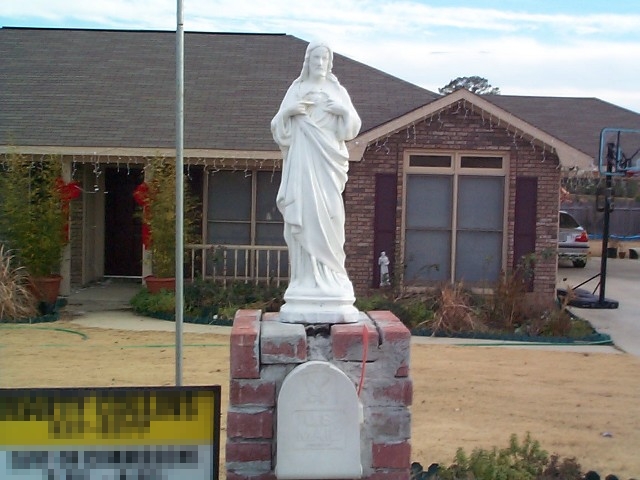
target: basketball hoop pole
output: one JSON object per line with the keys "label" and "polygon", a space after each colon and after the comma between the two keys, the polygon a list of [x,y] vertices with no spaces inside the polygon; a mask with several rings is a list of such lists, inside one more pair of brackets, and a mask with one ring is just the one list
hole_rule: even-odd
{"label": "basketball hoop pole", "polygon": [[606,273],[607,268],[608,246],[612,190],[612,173],[614,163],[617,157],[615,144],[619,146],[619,137],[620,133],[618,131],[618,140],[616,144],[610,143],[607,144],[607,168],[605,193],[604,216],[603,235],[601,259],[600,277],[599,304],[602,307],[605,303]]}
{"label": "basketball hoop pole", "polygon": [[[569,305],[585,308],[612,309],[618,308],[619,304],[616,300],[605,298],[608,252],[608,242],[610,234],[610,215],[613,209],[613,176],[632,175],[640,172],[640,166],[630,166],[632,162],[640,152],[639,148],[629,158],[624,155],[621,142],[623,139],[622,134],[629,135],[640,135],[640,130],[636,130],[621,128],[605,128],[601,130],[598,161],[598,173],[605,176],[605,183],[604,206],[600,208],[599,194],[596,195],[596,211],[604,213],[602,245],[600,272],[584,282],[573,288],[574,292],[578,292],[579,300],[570,300]],[[579,292],[579,287],[599,277],[599,283],[592,293],[584,292]],[[596,298],[596,291],[599,287],[599,294]]]}

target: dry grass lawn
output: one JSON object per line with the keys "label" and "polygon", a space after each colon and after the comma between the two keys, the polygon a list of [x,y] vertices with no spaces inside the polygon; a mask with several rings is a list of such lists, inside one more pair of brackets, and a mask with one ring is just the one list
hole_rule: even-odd
{"label": "dry grass lawn", "polygon": [[[528,431],[550,453],[576,457],[585,470],[593,469],[604,475],[614,473],[623,478],[640,477],[640,359],[624,354],[586,354],[509,348],[413,345],[411,361],[414,385],[412,459],[426,466],[433,462],[449,464],[459,446],[471,451],[475,447],[506,447],[510,434],[515,433],[522,439]],[[87,328],[65,321],[60,321],[53,324],[0,328],[0,387],[111,386],[172,385],[175,378],[174,333],[125,331]],[[219,384],[223,389],[223,427],[226,408],[229,362],[229,336],[213,334],[184,334],[183,384],[188,385]],[[86,341],[76,334],[55,329],[68,329],[88,335]]]}

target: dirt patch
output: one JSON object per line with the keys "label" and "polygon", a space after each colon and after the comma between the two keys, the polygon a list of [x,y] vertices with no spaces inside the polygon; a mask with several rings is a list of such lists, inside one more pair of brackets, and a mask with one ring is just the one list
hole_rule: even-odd
{"label": "dirt patch", "polygon": [[[411,372],[414,383],[412,459],[426,466],[433,462],[449,464],[459,446],[467,450],[506,446],[511,432],[522,438],[528,431],[551,453],[576,457],[585,469],[593,469],[603,474],[614,473],[624,478],[640,475],[640,359],[624,354],[588,354],[493,347],[412,345]],[[139,332],[84,328],[65,320],[53,324],[0,328],[0,387],[42,387],[172,385],[175,379],[174,333],[167,332]],[[225,335],[186,333],[184,337],[183,384],[188,385],[218,384],[222,386],[223,429],[227,404],[229,365],[229,337]],[[224,447],[220,452],[224,466]]]}

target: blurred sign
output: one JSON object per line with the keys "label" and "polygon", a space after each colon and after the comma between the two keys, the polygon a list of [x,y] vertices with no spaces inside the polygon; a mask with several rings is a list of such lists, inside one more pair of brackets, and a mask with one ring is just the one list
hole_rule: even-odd
{"label": "blurred sign", "polygon": [[218,478],[220,425],[220,386],[193,387],[87,388],[35,389],[0,389],[0,479],[40,479],[122,480],[129,479],[169,480],[196,479],[209,480]]}

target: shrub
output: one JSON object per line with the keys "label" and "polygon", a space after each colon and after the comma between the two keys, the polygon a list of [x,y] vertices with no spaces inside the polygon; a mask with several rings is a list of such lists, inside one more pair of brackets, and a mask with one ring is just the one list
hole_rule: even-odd
{"label": "shrub", "polygon": [[480,311],[481,321],[491,329],[499,331],[512,332],[517,324],[521,322],[526,315],[525,306],[526,286],[526,282],[521,274],[517,273],[510,273],[502,272],[499,278],[493,287],[493,294],[480,297]]}
{"label": "shrub", "polygon": [[436,464],[432,464],[426,473],[418,462],[411,465],[411,480],[439,479],[444,480],[549,480],[553,478],[565,480],[577,480],[582,478],[580,465],[573,458],[561,459],[556,455],[549,456],[547,452],[541,448],[539,441],[534,441],[528,433],[523,442],[519,442],[517,437],[514,433],[510,438],[508,447],[500,449],[495,447],[491,450],[481,449],[474,449],[471,454],[467,454],[462,448],[458,449],[451,465],[447,467],[441,467]]}
{"label": "shrub", "polygon": [[458,283],[451,285],[445,285],[442,289],[439,296],[434,314],[433,320],[425,323],[435,333],[440,333],[453,334],[467,332],[486,331],[486,327],[478,317],[477,313],[471,304],[471,296],[464,289],[462,283]]}
{"label": "shrub", "polygon": [[[184,287],[184,305],[185,315],[194,318],[206,318],[220,320],[232,320],[237,310],[241,308],[251,308],[266,311],[279,311],[281,305],[285,287],[279,286],[248,283],[238,281],[224,285],[218,282],[200,280]],[[149,293],[146,289],[142,289],[131,301],[134,311],[143,315],[158,316],[166,318],[173,318],[175,311],[175,292],[163,291],[156,294]]]}
{"label": "shrub", "polygon": [[167,317],[168,316],[173,316],[175,311],[175,296],[174,292],[163,290],[154,294],[149,293],[147,289],[141,289],[130,301],[134,311],[143,315]]}
{"label": "shrub", "polygon": [[528,433],[523,442],[519,442],[516,435],[512,435],[508,447],[501,449],[494,448],[490,450],[482,449],[476,449],[469,455],[461,448],[457,450],[453,463],[447,467],[443,467],[436,463],[430,465],[427,471],[423,469],[421,464],[417,462],[412,463],[410,472],[411,480],[550,480],[554,479],[569,480],[582,480],[581,466],[573,457],[567,458],[561,458],[555,454],[550,456],[540,446],[539,442],[533,440]]}
{"label": "shrub", "polygon": [[14,256],[5,250],[5,246],[0,244],[0,322],[6,322],[35,317],[38,313],[37,306],[37,301],[34,296],[30,291],[28,277],[24,267],[18,267],[14,266]]}
{"label": "shrub", "polygon": [[25,266],[30,275],[39,278],[58,272],[63,249],[68,240],[65,226],[68,219],[68,210],[65,206],[64,191],[61,175],[61,159],[52,155],[36,160],[30,157],[12,153],[7,155],[0,164],[0,233],[7,244],[14,252],[21,265]]}
{"label": "shrub", "polygon": [[257,284],[241,281],[231,282],[225,285],[219,282],[198,280],[185,288],[185,302],[189,312],[197,313],[210,312],[214,309],[232,308],[254,308],[266,311],[278,311],[283,302],[285,286],[278,286],[270,284]]}
{"label": "shrub", "polygon": [[433,318],[433,312],[434,298],[427,294],[405,294],[395,297],[392,292],[389,293],[378,293],[368,297],[358,297],[354,305],[361,311],[365,311],[386,310],[390,311],[409,328],[416,328]]}
{"label": "shrub", "polygon": [[[473,333],[490,334],[516,334],[524,336],[545,336],[583,338],[595,332],[588,322],[572,316],[566,308],[566,301],[560,304],[528,305],[517,287],[508,282],[517,282],[512,277],[504,276],[497,287],[493,296],[473,296],[461,283],[443,286],[440,291],[409,294],[405,292],[396,298],[391,291],[358,298],[355,305],[360,311],[389,310],[411,329],[425,329],[434,334],[457,335]],[[236,311],[241,308],[258,309],[267,312],[278,312],[282,305],[286,285],[262,284],[239,281],[226,283],[198,280],[185,286],[185,315],[192,318],[222,320],[232,320]],[[131,301],[136,312],[154,316],[173,317],[175,306],[174,293],[164,292],[157,297],[144,290]]]}
{"label": "shrub", "polygon": [[583,477],[581,471],[581,467],[574,457],[566,458],[561,459],[558,455],[554,454],[551,457],[541,476],[539,476],[539,480],[550,480],[554,479],[571,480],[582,480]]}
{"label": "shrub", "polygon": [[[148,183],[146,197],[142,199],[144,205],[141,214],[144,225],[149,228],[152,272],[155,277],[171,277],[175,276],[176,250],[176,167],[174,162],[160,157],[155,157],[146,168],[146,173],[151,177]],[[183,233],[187,242],[195,238],[195,229],[197,222],[193,219],[198,217],[198,211],[195,207],[195,201],[185,181],[183,204],[184,212]]]}

